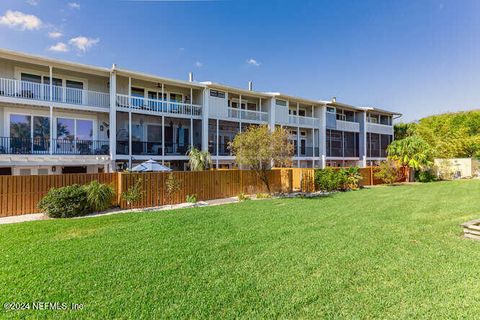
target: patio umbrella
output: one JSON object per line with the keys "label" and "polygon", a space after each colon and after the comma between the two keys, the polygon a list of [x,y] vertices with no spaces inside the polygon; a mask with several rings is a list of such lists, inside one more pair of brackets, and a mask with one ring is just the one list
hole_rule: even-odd
{"label": "patio umbrella", "polygon": [[169,172],[173,170],[151,159],[149,160],[144,162],[136,166],[131,169],[132,172]]}

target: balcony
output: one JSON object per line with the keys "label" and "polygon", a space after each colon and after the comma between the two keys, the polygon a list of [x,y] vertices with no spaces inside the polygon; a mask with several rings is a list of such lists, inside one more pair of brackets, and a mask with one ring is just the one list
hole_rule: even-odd
{"label": "balcony", "polygon": [[163,100],[155,99],[151,99],[139,97],[130,96],[121,94],[117,94],[116,104],[118,109],[124,109],[127,111],[130,109],[134,110],[147,111],[150,113],[154,113],[166,115],[170,115],[193,116],[200,117],[202,113],[202,107],[199,105],[184,103]]}
{"label": "balcony", "polygon": [[377,123],[367,122],[366,129],[367,132],[381,134],[389,135],[393,135],[394,131],[394,129],[392,125],[382,124]]}
{"label": "balcony", "polygon": [[11,154],[34,155],[50,155],[50,146],[53,142],[52,154],[57,155],[109,155],[109,141],[85,140],[50,139],[38,138],[22,138],[0,137],[0,154]]}
{"label": "balcony", "polygon": [[267,122],[268,120],[268,113],[266,112],[257,111],[241,109],[233,108],[229,107],[228,110],[228,117],[231,118],[242,120],[263,122]]}
{"label": "balcony", "polygon": [[288,121],[289,125],[306,126],[313,126],[318,127],[320,123],[320,121],[318,118],[302,116],[290,115],[288,117]]}
{"label": "balcony", "polygon": [[[132,155],[141,155],[162,156],[163,150],[161,141],[156,142],[152,141],[132,141]],[[181,156],[186,156],[191,146],[187,144],[170,143],[166,142],[164,150],[166,156],[170,156],[174,155]],[[117,155],[129,155],[129,141],[117,141]],[[202,149],[200,145],[195,144],[194,146],[198,149]]]}
{"label": "balcony", "polygon": [[44,104],[47,105],[51,102],[75,106],[83,106],[105,108],[109,108],[110,102],[110,98],[108,93],[98,92],[73,88],[38,83],[18,80],[0,78],[0,98],[4,97],[24,100],[48,102]]}

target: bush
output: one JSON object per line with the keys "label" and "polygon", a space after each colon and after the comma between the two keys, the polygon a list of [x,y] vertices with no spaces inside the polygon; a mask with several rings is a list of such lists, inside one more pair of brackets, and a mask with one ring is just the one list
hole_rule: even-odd
{"label": "bush", "polygon": [[425,183],[430,182],[438,180],[437,179],[436,175],[434,174],[432,170],[423,170],[425,171],[420,171],[416,172],[416,177],[415,177],[418,182],[422,182]]}
{"label": "bush", "polygon": [[138,179],[133,186],[129,187],[126,191],[122,192],[121,196],[123,200],[127,201],[127,205],[133,204],[135,202],[139,201],[143,198],[144,192],[142,189],[141,185],[142,179]]}
{"label": "bush", "polygon": [[60,188],[52,188],[45,197],[43,197],[39,203],[38,207],[50,217],[55,218],[65,218],[86,215],[92,211],[88,202],[88,195],[85,187],[76,184],[72,185]]}
{"label": "bush", "polygon": [[98,181],[94,180],[84,187],[87,193],[87,198],[88,204],[92,211],[102,211],[107,209],[112,206],[112,202],[115,196],[115,192],[112,186],[104,184],[99,183]]}
{"label": "bush", "polygon": [[197,195],[195,194],[191,195],[187,195],[186,198],[186,202],[189,203],[197,203]]}
{"label": "bush", "polygon": [[344,169],[343,173],[345,176],[345,184],[344,188],[347,190],[357,190],[359,187],[359,183],[363,178],[358,167],[349,167],[348,169]]}
{"label": "bush", "polygon": [[271,195],[267,193],[257,193],[256,196],[257,199],[264,199],[271,198]]}
{"label": "bush", "polygon": [[388,160],[383,162],[377,167],[377,172],[374,174],[376,178],[381,180],[385,183],[390,185],[395,183],[396,182],[398,178],[399,170],[398,166],[396,162],[392,160]]}
{"label": "bush", "polygon": [[242,192],[243,193],[241,193],[237,196],[239,201],[242,201],[249,200],[249,199],[248,195],[247,195]]}
{"label": "bush", "polygon": [[324,169],[319,169],[315,171],[315,184],[318,189],[325,192],[330,192],[338,190],[344,190],[346,182],[346,173],[345,169],[336,169],[328,167]]}

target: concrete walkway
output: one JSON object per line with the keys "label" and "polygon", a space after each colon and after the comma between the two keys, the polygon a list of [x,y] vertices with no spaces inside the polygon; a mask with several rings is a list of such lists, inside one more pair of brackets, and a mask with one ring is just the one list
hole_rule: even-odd
{"label": "concrete walkway", "polygon": [[[171,210],[188,208],[208,206],[213,206],[226,204],[238,202],[237,197],[230,197],[232,198],[214,199],[215,200],[200,201],[196,203],[185,203],[173,205],[167,205],[156,207],[123,210],[118,208],[111,209],[101,213],[97,213],[80,217],[76,217],[71,219],[79,219],[97,217],[105,216],[109,215],[133,212],[147,212]],[[13,216],[0,218],[0,224],[8,224],[41,220],[54,220],[41,213],[35,213],[37,214],[32,214]]]}
{"label": "concrete walkway", "polygon": [[30,214],[14,216],[0,218],[0,224],[8,224],[24,222],[40,220],[49,219],[47,216],[42,213],[37,213],[35,214]]}

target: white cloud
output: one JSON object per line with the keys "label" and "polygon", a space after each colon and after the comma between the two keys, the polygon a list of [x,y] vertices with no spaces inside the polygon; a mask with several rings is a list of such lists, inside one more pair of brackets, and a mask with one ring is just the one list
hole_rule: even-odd
{"label": "white cloud", "polygon": [[64,35],[60,32],[52,31],[54,32],[49,32],[48,35],[50,38],[55,39],[59,38],[63,36]]}
{"label": "white cloud", "polygon": [[80,4],[79,4],[75,2],[72,2],[68,3],[68,6],[73,9],[80,9]]}
{"label": "white cloud", "polygon": [[59,52],[68,52],[69,50],[68,46],[64,43],[63,42],[59,42],[55,45],[53,45],[50,47],[49,48],[50,51]]}
{"label": "white cloud", "polygon": [[256,60],[252,58],[251,58],[246,61],[247,63],[247,64],[255,66],[259,66],[262,64]]}
{"label": "white cloud", "polygon": [[22,30],[33,30],[38,29],[42,26],[42,22],[39,18],[34,15],[25,14],[19,11],[15,11],[7,10],[4,16],[0,16],[0,25],[5,25],[11,28],[16,28]]}
{"label": "white cloud", "polygon": [[199,62],[201,61],[196,61],[195,64],[196,67],[199,68],[203,67],[203,63]]}
{"label": "white cloud", "polygon": [[38,1],[36,0],[26,0],[26,3],[32,6],[34,6],[38,5]]}
{"label": "white cloud", "polygon": [[83,36],[79,36],[69,40],[69,43],[84,53],[91,47],[96,44],[98,44],[100,40],[97,38],[88,38]]}

